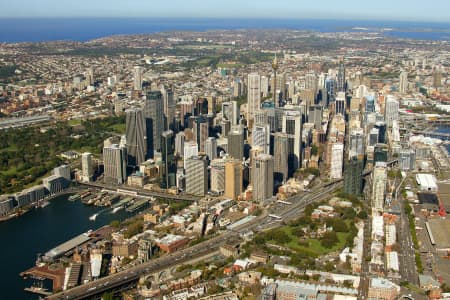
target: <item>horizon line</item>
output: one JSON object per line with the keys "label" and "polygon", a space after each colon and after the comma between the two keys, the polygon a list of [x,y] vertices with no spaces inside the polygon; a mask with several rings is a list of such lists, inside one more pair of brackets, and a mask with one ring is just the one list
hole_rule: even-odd
{"label": "horizon line", "polygon": [[42,20],[57,19],[178,19],[193,20],[197,19],[204,20],[277,20],[281,21],[298,20],[321,21],[364,21],[368,22],[375,21],[386,21],[404,23],[414,23],[412,22],[423,23],[450,24],[450,20],[433,20],[402,18],[395,19],[378,17],[362,18],[355,17],[341,18],[332,17],[328,18],[314,17],[297,17],[299,18],[291,17],[263,17],[265,16],[257,17],[225,17],[197,16],[199,17],[191,16],[184,17],[180,16],[0,16],[0,20],[13,20],[36,19]]}

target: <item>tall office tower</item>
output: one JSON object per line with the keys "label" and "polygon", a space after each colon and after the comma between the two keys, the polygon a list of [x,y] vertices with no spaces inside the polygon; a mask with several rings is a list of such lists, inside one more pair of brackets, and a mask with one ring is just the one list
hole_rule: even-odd
{"label": "tall office tower", "polygon": [[203,196],[207,193],[208,189],[208,183],[207,162],[204,157],[194,156],[187,159],[186,162],[186,166],[185,170],[186,176],[186,193],[199,196]]}
{"label": "tall office tower", "polygon": [[286,110],[284,113],[282,121],[282,132],[288,134],[289,141],[288,158],[288,163],[290,168],[289,173],[291,173],[297,169],[298,169],[302,160],[301,154],[302,152],[302,138],[301,134],[302,130],[302,116],[300,111]]}
{"label": "tall office tower", "polygon": [[161,175],[160,188],[167,189],[173,186],[176,186],[176,180],[177,164],[176,159],[174,155],[175,149],[174,133],[170,130],[163,132],[161,136],[161,152],[162,166]]}
{"label": "tall office tower", "polygon": [[279,102],[276,95],[277,93],[277,72],[279,65],[278,67],[278,62],[276,54],[275,53],[275,57],[272,63],[273,77],[273,82],[271,86],[272,98],[272,100],[274,107],[278,107],[278,104]]}
{"label": "tall office tower", "polygon": [[226,160],[225,167],[225,191],[224,196],[236,201],[242,192],[243,188],[243,169],[241,161],[236,159]]}
{"label": "tall office tower", "polygon": [[289,171],[288,162],[288,156],[289,138],[288,134],[284,133],[275,133],[274,136],[274,175],[275,179],[279,182],[286,182],[288,178],[288,169]]}
{"label": "tall office tower", "polygon": [[341,143],[334,143],[331,148],[331,156],[330,175],[330,179],[342,179],[343,163],[344,145]]}
{"label": "tall office tower", "polygon": [[399,154],[399,158],[398,158],[400,170],[414,170],[415,168],[416,154],[414,149],[402,149]]}
{"label": "tall office tower", "polygon": [[368,146],[374,146],[378,143],[380,142],[379,139],[379,129],[377,128],[372,128],[369,133],[368,140]]}
{"label": "tall office tower", "polygon": [[252,166],[251,175],[253,190],[253,201],[263,201],[273,196],[274,182],[273,178],[274,172],[274,161],[272,156],[267,154],[260,154],[256,156],[252,162]]}
{"label": "tall office tower", "polygon": [[386,143],[386,137],[387,126],[385,122],[376,122],[375,125],[375,129],[376,127],[379,131],[379,134],[378,139],[379,143]]}
{"label": "tall office tower", "polygon": [[346,88],[346,78],[344,62],[344,58],[341,58],[340,60],[338,73],[337,78],[337,88],[339,92],[345,92]]}
{"label": "tall office tower", "polygon": [[313,105],[309,107],[308,118],[308,122],[314,124],[314,128],[318,130],[322,129],[322,123],[323,111],[323,107],[320,105]]}
{"label": "tall office tower", "polygon": [[317,85],[318,81],[316,74],[314,72],[310,72],[305,75],[305,89],[313,91],[314,95],[317,93],[318,83]]}
{"label": "tall office tower", "polygon": [[186,165],[187,159],[192,158],[190,157],[198,156],[198,144],[194,141],[189,141],[184,143],[184,150],[183,155],[184,163],[184,167],[186,170]]}
{"label": "tall office tower", "polygon": [[321,73],[320,75],[319,73],[317,84],[317,89],[320,90],[324,89],[325,87],[326,74],[325,73]]}
{"label": "tall office tower", "polygon": [[253,119],[255,111],[260,110],[261,100],[260,78],[260,75],[256,73],[252,73],[248,75],[248,82],[247,103],[247,107],[248,119]]}
{"label": "tall office tower", "polygon": [[328,99],[328,103],[334,102],[337,92],[337,84],[335,79],[333,78],[328,77],[325,82],[325,87],[327,91]]}
{"label": "tall office tower", "polygon": [[261,76],[261,92],[263,96],[263,97],[267,97],[269,94],[269,78],[266,76]]}
{"label": "tall office tower", "polygon": [[112,144],[103,148],[104,174],[104,179],[105,183],[112,184],[121,184],[125,183],[127,177],[126,166],[126,161],[127,151],[125,147],[121,147],[117,144]]}
{"label": "tall office tower", "polygon": [[150,90],[152,91],[147,91],[144,106],[144,111],[146,124],[147,136],[147,158],[153,158],[154,151],[160,151],[161,147],[160,140],[161,135],[164,130],[164,117],[163,108],[164,108],[162,95],[161,91],[157,90]]}
{"label": "tall office tower", "polygon": [[215,95],[211,95],[206,97],[207,101],[207,114],[215,116],[216,112],[217,103],[217,99]]}
{"label": "tall office tower", "polygon": [[233,126],[229,133],[228,134],[227,139],[228,137],[228,153],[232,158],[237,159],[241,161],[243,159],[244,155],[244,134],[243,130],[241,126]]}
{"label": "tall office tower", "polygon": [[216,138],[212,137],[208,137],[206,141],[205,142],[205,154],[206,154],[209,161],[211,161],[217,157],[217,142]]}
{"label": "tall office tower", "polygon": [[184,145],[186,138],[186,136],[184,132],[178,132],[175,137],[175,155],[179,156],[183,156],[184,154]]}
{"label": "tall office tower", "polygon": [[139,66],[135,66],[134,69],[134,90],[138,90],[136,91],[142,90],[144,68]]}
{"label": "tall office tower", "polygon": [[94,171],[92,159],[92,154],[87,152],[86,152],[82,154],[82,179],[81,177],[82,182],[88,182],[92,181],[94,173]]}
{"label": "tall office tower", "polygon": [[335,100],[335,115],[340,114],[344,116],[345,115],[346,103],[346,97],[344,92],[338,92],[337,96]]}
{"label": "tall office tower", "polygon": [[170,88],[166,89],[163,85],[161,91],[163,99],[164,119],[165,117],[164,123],[165,127],[163,128],[166,130],[171,129],[169,130],[174,130],[175,125],[174,127],[176,108],[176,104],[174,100],[174,94],[172,89]]}
{"label": "tall office tower", "polygon": [[90,68],[88,68],[86,72],[86,80],[89,86],[95,85],[94,84],[95,80],[94,75],[94,71],[92,67]]}
{"label": "tall office tower", "polygon": [[233,82],[232,88],[233,92],[233,97],[237,98],[242,96],[242,84],[238,78],[237,80]]}
{"label": "tall office tower", "polygon": [[144,118],[144,114],[142,109],[136,108],[126,110],[126,141],[127,145],[128,165],[131,167],[136,167],[145,161],[146,157],[147,150],[146,137],[146,128]]}
{"label": "tall office tower", "polygon": [[403,94],[407,93],[408,89],[408,73],[406,71],[402,71],[400,74],[399,81],[399,92]]}
{"label": "tall office tower", "polygon": [[207,118],[203,116],[198,116],[194,118],[193,129],[194,139],[198,145],[200,153],[201,152],[205,152],[205,142],[208,137],[209,133],[209,124]]}
{"label": "tall office tower", "polygon": [[388,95],[385,102],[385,121],[388,128],[391,128],[394,122],[394,121],[398,121],[399,117],[399,103],[395,97],[391,95]]}
{"label": "tall office tower", "polygon": [[229,102],[223,102],[222,105],[222,112],[223,118],[230,121],[232,126],[233,125],[237,125],[239,121],[239,116],[240,116],[239,112],[239,108],[237,104],[237,101],[231,101]]}
{"label": "tall office tower", "polygon": [[387,178],[387,164],[384,162],[377,162],[374,169],[373,174],[372,197],[372,209],[379,211],[383,211],[385,197]]}
{"label": "tall office tower", "polygon": [[210,168],[211,187],[211,191],[216,193],[221,194],[225,191],[225,166],[226,160],[221,158],[216,158],[211,161]]}
{"label": "tall office tower", "polygon": [[195,103],[196,103],[195,107],[196,113],[195,115],[207,115],[208,113],[208,100],[205,98],[200,98],[198,99],[197,99]]}
{"label": "tall office tower", "polygon": [[357,157],[353,157],[345,164],[344,175],[344,191],[345,193],[358,196],[362,193],[363,181],[362,173],[363,171],[363,161],[356,158]]}
{"label": "tall office tower", "polygon": [[252,133],[252,147],[261,147],[266,154],[270,154],[270,125],[266,123],[264,124],[255,124]]}
{"label": "tall office tower", "polygon": [[227,137],[229,132],[231,129],[231,122],[229,120],[225,120],[223,119],[220,124],[221,130],[221,134],[223,137]]}
{"label": "tall office tower", "polygon": [[348,158],[350,159],[355,156],[356,157],[360,160],[363,160],[365,152],[364,147],[365,142],[364,141],[364,130],[359,128],[357,129],[352,129],[350,133],[350,139],[349,156]]}
{"label": "tall office tower", "polygon": [[440,67],[435,67],[432,74],[433,76],[433,87],[436,88],[442,87],[442,73],[440,69]]}
{"label": "tall office tower", "polygon": [[267,113],[268,111],[264,109],[262,109],[257,111],[256,110],[254,117],[255,117],[254,122],[254,124],[268,124],[268,117]]}
{"label": "tall office tower", "polygon": [[375,97],[372,95],[368,95],[366,96],[365,111],[366,113],[371,112],[375,112]]}

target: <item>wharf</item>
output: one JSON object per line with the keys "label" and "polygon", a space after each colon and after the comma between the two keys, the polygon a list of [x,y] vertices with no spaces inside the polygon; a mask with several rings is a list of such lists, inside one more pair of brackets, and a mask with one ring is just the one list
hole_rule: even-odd
{"label": "wharf", "polygon": [[33,287],[30,287],[28,288],[23,289],[28,292],[44,296],[49,296],[53,294],[46,289]]}
{"label": "wharf", "polygon": [[21,273],[20,272],[20,276],[25,278],[29,276],[36,277],[46,278],[47,279],[52,280],[53,285],[53,289],[54,291],[62,289],[63,284],[64,280],[65,270],[64,268],[58,269],[51,269],[47,266],[38,266],[31,268]]}
{"label": "wharf", "polygon": [[128,204],[129,202],[133,200],[133,198],[131,197],[127,197],[117,203],[111,206],[113,207],[110,208],[115,208],[120,206]]}
{"label": "wharf", "polygon": [[140,200],[136,200],[138,201],[126,209],[129,212],[133,212],[147,204],[149,201],[146,199],[142,199]]}
{"label": "wharf", "polygon": [[56,258],[73,249],[76,247],[81,245],[85,243],[91,239],[90,235],[90,231],[85,233],[81,234],[69,240],[62,244],[61,244],[45,253],[45,257],[52,259]]}

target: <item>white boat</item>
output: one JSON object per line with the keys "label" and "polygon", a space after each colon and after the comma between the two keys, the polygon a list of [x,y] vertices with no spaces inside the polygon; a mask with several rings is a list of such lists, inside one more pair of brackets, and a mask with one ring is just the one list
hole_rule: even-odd
{"label": "white boat", "polygon": [[97,213],[89,217],[89,220],[94,221],[95,221],[97,216],[99,215]]}
{"label": "white boat", "polygon": [[115,207],[112,211],[113,215],[114,214],[118,211],[124,208],[122,207],[124,206],[117,206],[119,207]]}

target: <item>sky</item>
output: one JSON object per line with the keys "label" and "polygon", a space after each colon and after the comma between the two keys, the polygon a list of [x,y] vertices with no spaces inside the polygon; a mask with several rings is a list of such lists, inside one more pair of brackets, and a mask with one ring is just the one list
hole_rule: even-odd
{"label": "sky", "polygon": [[124,17],[150,17],[221,18],[280,18],[293,19],[297,18],[320,19],[357,19],[442,22],[450,22],[450,0],[444,0],[297,0],[164,0],[27,0],[0,0],[0,18],[23,17]]}

